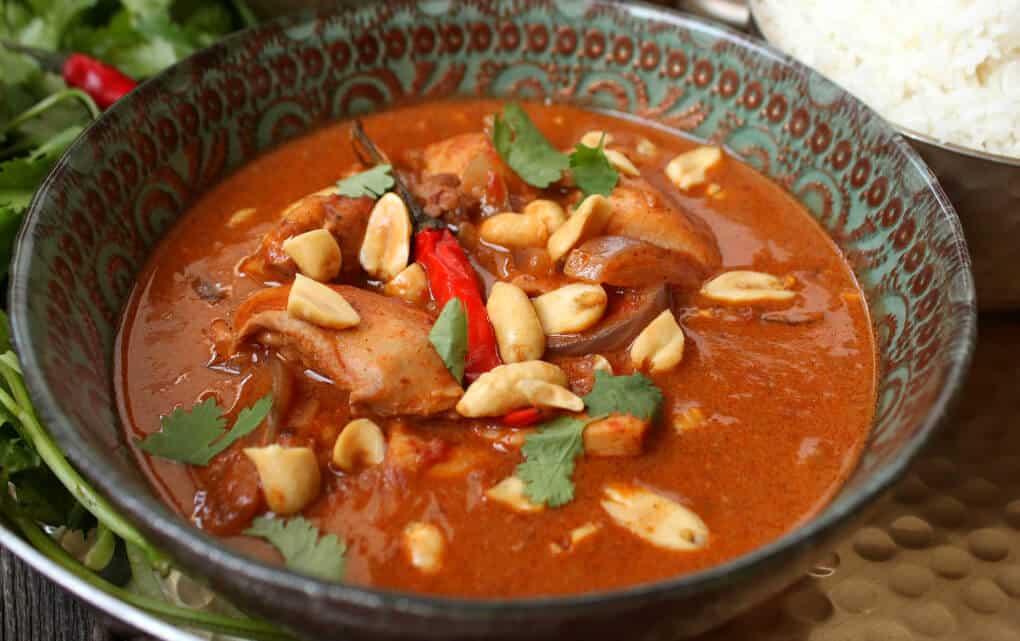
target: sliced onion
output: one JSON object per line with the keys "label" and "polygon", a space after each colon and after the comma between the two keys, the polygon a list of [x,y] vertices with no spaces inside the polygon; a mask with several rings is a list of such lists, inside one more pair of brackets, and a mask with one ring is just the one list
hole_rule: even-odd
{"label": "sliced onion", "polygon": [[559,355],[583,355],[591,353],[616,350],[627,346],[644,327],[669,306],[670,300],[669,290],[664,284],[635,291],[625,292],[617,296],[611,301],[609,310],[600,323],[590,330],[578,334],[564,335],[552,335],[547,337],[547,353]]}
{"label": "sliced onion", "polygon": [[571,278],[622,287],[635,288],[661,284],[673,284],[691,288],[696,287],[700,280],[700,268],[685,255],[638,240],[622,236],[604,236],[587,241],[570,252],[564,266],[564,274]]}

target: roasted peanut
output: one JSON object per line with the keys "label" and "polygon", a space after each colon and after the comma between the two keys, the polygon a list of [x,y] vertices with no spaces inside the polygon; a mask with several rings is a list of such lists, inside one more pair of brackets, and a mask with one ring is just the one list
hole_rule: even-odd
{"label": "roasted peanut", "polygon": [[405,527],[403,534],[403,542],[405,551],[412,566],[426,574],[433,574],[441,568],[445,547],[445,540],[439,528],[430,523],[418,522],[412,522]]}
{"label": "roasted peanut", "polygon": [[585,408],[582,399],[569,390],[562,386],[535,379],[525,379],[518,382],[516,388],[526,397],[529,404],[539,408],[562,409],[573,412],[580,412]]}
{"label": "roasted peanut", "polygon": [[267,504],[273,512],[282,515],[294,514],[300,511],[316,498],[320,488],[321,478],[317,459],[313,450],[307,447],[285,448],[275,444],[266,447],[246,448],[242,451],[255,465]]}
{"label": "roasted peanut", "polygon": [[706,418],[702,409],[696,406],[685,409],[675,414],[672,423],[675,430],[680,434],[701,427],[705,422]]}
{"label": "roasted peanut", "polygon": [[614,522],[650,544],[666,549],[683,551],[703,548],[708,544],[709,532],[703,520],[693,511],[674,501],[644,488],[622,484],[612,484],[605,487],[605,497],[601,503]]}
{"label": "roasted peanut", "polygon": [[649,140],[645,138],[641,138],[638,142],[636,148],[638,155],[647,160],[656,157],[659,151],[657,146]]}
{"label": "roasted peanut", "polygon": [[390,192],[381,197],[376,203],[370,214],[359,255],[359,261],[363,269],[371,276],[385,282],[393,279],[407,266],[410,253],[411,222],[407,207],[397,194]]}
{"label": "roasted peanut", "polygon": [[427,302],[429,294],[427,279],[425,272],[419,263],[415,262],[409,265],[396,276],[383,286],[383,292],[387,295],[395,297],[416,305],[420,305]]}
{"label": "roasted peanut", "polygon": [[546,335],[579,333],[595,325],[603,317],[608,301],[606,293],[600,285],[590,284],[571,284],[546,293],[533,299],[532,302]]}
{"label": "roasted peanut", "polygon": [[613,367],[609,360],[599,354],[594,354],[590,356],[592,372],[602,371],[611,375],[613,374]]}
{"label": "roasted peanut", "polygon": [[630,159],[622,152],[612,149],[605,149],[604,152],[611,165],[621,173],[628,176],[639,176],[640,172]]}
{"label": "roasted peanut", "polygon": [[682,359],[684,350],[685,338],[682,330],[670,310],[665,310],[648,324],[640,333],[631,345],[630,354],[633,366],[637,369],[646,369],[652,373],[665,372],[677,366]]}
{"label": "roasted peanut", "polygon": [[525,493],[525,483],[519,478],[515,476],[509,476],[485,492],[486,497],[490,500],[499,503],[512,510],[521,513],[537,513],[544,510],[544,504],[535,504]]}
{"label": "roasted peanut", "polygon": [[604,527],[600,524],[589,522],[571,530],[565,546],[558,543],[554,543],[550,544],[551,551],[555,554],[561,554],[568,551],[599,532]]}
{"label": "roasted peanut", "polygon": [[234,212],[227,221],[227,226],[231,228],[237,228],[245,225],[253,219],[256,213],[256,208],[241,208]]}
{"label": "roasted peanut", "polygon": [[603,196],[594,194],[585,199],[574,212],[549,238],[547,244],[547,250],[553,261],[557,261],[564,256],[577,245],[602,233],[609,221],[612,214],[612,207],[609,200]]}
{"label": "roasted peanut", "polygon": [[287,311],[290,316],[324,327],[334,329],[342,329],[358,325],[361,318],[341,294],[327,286],[298,273],[288,296]]}
{"label": "roasted peanut", "polygon": [[319,228],[287,239],[282,243],[282,250],[293,259],[301,273],[317,281],[326,282],[333,280],[339,273],[342,265],[342,257],[340,248],[336,240],[328,230]]}
{"label": "roasted peanut", "polygon": [[700,293],[709,299],[719,302],[733,304],[743,304],[763,302],[788,302],[796,296],[795,292],[788,289],[788,283],[772,275],[759,272],[743,270],[735,270],[718,275],[703,286]]}
{"label": "roasted peanut", "polygon": [[487,311],[495,332],[501,358],[507,364],[540,359],[545,349],[545,334],[534,307],[526,294],[518,286],[497,280],[493,285],[486,306]]}
{"label": "roasted peanut", "polygon": [[332,462],[340,469],[347,472],[354,470],[357,465],[373,466],[382,463],[385,457],[386,449],[385,437],[378,425],[369,419],[359,418],[347,423],[341,432],[335,443],[332,454]]}
{"label": "roasted peanut", "polygon": [[549,234],[554,233],[566,221],[567,217],[562,207],[554,201],[543,199],[537,199],[532,201],[525,206],[523,211],[524,215],[536,217],[540,219],[545,225]]}
{"label": "roasted peanut", "polygon": [[519,381],[529,379],[539,380],[558,385],[565,386],[567,382],[566,374],[558,366],[542,361],[535,360],[525,362],[500,365],[481,375],[467,390],[456,406],[457,412],[466,417],[480,417],[503,416],[509,412],[529,405],[528,398],[516,387]]}
{"label": "roasted peanut", "polygon": [[480,236],[484,241],[507,248],[543,247],[547,243],[549,232],[543,220],[537,217],[514,213],[500,213],[483,220],[479,229]]}
{"label": "roasted peanut", "polygon": [[643,441],[650,428],[651,422],[629,414],[612,414],[604,418],[591,422],[584,428],[583,435],[584,448],[587,455],[599,457],[627,457],[640,455],[643,449]]}
{"label": "roasted peanut", "polygon": [[723,154],[721,148],[714,146],[703,146],[681,154],[672,159],[665,169],[667,176],[676,187],[682,190],[686,190],[704,184],[707,180],[707,172],[719,164],[723,158]]}
{"label": "roasted peanut", "polygon": [[580,139],[580,143],[588,147],[593,148],[597,147],[600,143],[606,146],[612,142],[613,136],[606,132],[598,130],[592,130],[585,133]]}

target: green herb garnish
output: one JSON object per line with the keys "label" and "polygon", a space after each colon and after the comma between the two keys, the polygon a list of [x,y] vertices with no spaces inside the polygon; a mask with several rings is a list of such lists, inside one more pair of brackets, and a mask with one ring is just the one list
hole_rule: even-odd
{"label": "green herb garnish", "polygon": [[344,573],[346,545],[334,534],[322,535],[314,525],[302,517],[294,517],[285,521],[266,517],[255,518],[252,526],[245,531],[246,535],[262,538],[270,542],[283,556],[287,567],[301,573],[329,581],[341,581]]}
{"label": "green herb garnish", "polygon": [[451,374],[460,384],[463,380],[468,344],[468,336],[467,319],[462,302],[457,298],[452,298],[447,302],[433,326],[429,334],[429,339]]}
{"label": "green herb garnish", "polygon": [[608,197],[619,180],[619,175],[604,152],[604,134],[596,147],[588,147],[582,143],[578,143],[569,158],[569,163],[572,170],[575,184],[581,189],[585,197],[595,194],[599,194]]}
{"label": "green herb garnish", "polygon": [[494,121],[493,142],[498,153],[509,166],[526,182],[535,187],[544,188],[561,179],[563,173],[569,166],[569,161],[566,155],[555,149],[535,125],[521,106],[511,102],[504,107],[502,115],[497,114]]}
{"label": "green herb garnish", "polygon": [[392,167],[388,164],[380,164],[368,170],[350,176],[337,183],[338,191],[340,195],[353,198],[366,197],[379,198],[395,186],[395,181],[392,175]]}
{"label": "green herb garnish", "polygon": [[255,430],[268,414],[274,398],[269,393],[250,407],[242,410],[230,431],[226,431],[226,422],[223,416],[224,410],[211,398],[197,404],[189,412],[177,407],[169,416],[161,417],[161,431],[150,434],[143,440],[136,441],[140,448],[151,454],[182,463],[204,466],[233,443]]}
{"label": "green herb garnish", "polygon": [[594,148],[578,143],[570,156],[555,149],[533,122],[522,107],[514,102],[504,106],[502,115],[496,114],[492,138],[496,150],[506,163],[528,184],[540,188],[545,188],[559,180],[567,169],[572,170],[575,183],[585,195],[600,194],[608,196],[619,180],[619,175],[605,154],[603,140]]}
{"label": "green herb garnish", "polygon": [[517,466],[515,475],[525,482],[525,494],[537,504],[547,504],[551,507],[558,507],[573,500],[575,487],[572,478],[577,458],[583,453],[583,431],[588,423],[569,416],[561,416],[546,423],[526,438],[522,450],[526,460]]}
{"label": "green herb garnish", "polygon": [[663,394],[651,379],[639,373],[626,376],[615,376],[603,371],[596,371],[594,385],[591,391],[583,399],[589,413],[594,416],[603,416],[616,413],[632,415],[644,420],[652,419],[657,413],[663,401]]}

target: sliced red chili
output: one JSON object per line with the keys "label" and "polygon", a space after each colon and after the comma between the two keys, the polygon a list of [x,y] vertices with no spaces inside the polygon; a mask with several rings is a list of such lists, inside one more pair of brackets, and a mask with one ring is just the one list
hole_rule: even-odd
{"label": "sliced red chili", "polygon": [[484,305],[481,288],[473,267],[463,249],[449,230],[424,229],[416,235],[416,259],[426,271],[431,292],[438,308],[442,308],[451,298],[458,298],[464,306],[468,324],[468,351],[465,366],[465,378],[469,382],[501,363],[498,353],[495,335]]}
{"label": "sliced red chili", "polygon": [[533,407],[529,407],[510,412],[502,418],[502,423],[507,426],[512,427],[523,427],[532,425],[536,423],[541,419],[542,415],[541,411],[537,408]]}

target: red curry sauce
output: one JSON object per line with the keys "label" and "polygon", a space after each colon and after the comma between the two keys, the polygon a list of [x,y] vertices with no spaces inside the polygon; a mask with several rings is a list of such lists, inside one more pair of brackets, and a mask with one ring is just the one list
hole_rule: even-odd
{"label": "red curry sauce", "polygon": [[[739,267],[794,279],[798,296],[791,306],[720,305],[701,296],[696,287],[672,287],[672,309],[687,338],[683,360],[672,372],[651,375],[666,399],[638,457],[581,457],[574,472],[575,500],[537,514],[519,514],[486,499],[485,490],[512,473],[522,459],[512,435],[497,419],[400,418],[406,431],[442,441],[444,448],[415,473],[400,473],[386,463],[347,475],[329,465],[332,444],[351,415],[344,393],[315,373],[298,371],[293,393],[303,403],[279,437],[281,444],[310,444],[319,455],[324,484],[317,500],[302,512],[322,530],[338,533],[348,544],[346,582],[420,592],[482,597],[549,595],[616,588],[699,570],[739,556],[792,530],[823,507],[851,470],[869,430],[875,401],[875,348],[865,302],[844,257],[813,219],[782,189],[732,157],[712,172],[713,189],[677,190],[662,173],[668,160],[696,145],[685,138],[615,117],[564,106],[528,105],[528,113],[557,149],[569,149],[587,130],[609,131],[624,149],[649,140],[658,151],[637,163],[643,177],[685,211],[707,223],[722,255],[716,273]],[[358,163],[349,143],[350,123],[337,123],[263,155],[207,193],[161,242],[138,281],[119,336],[116,391],[129,441],[160,429],[160,416],[212,395],[234,415],[273,387],[270,350],[251,348],[242,367],[226,367],[217,357],[217,346],[246,297],[270,284],[237,271],[244,258],[254,253],[288,204],[334,183]],[[238,548],[264,558],[280,558],[270,544],[238,534],[266,508],[258,489],[258,477],[240,447],[261,442],[264,426],[201,469],[137,453],[154,486],[176,511]],[[411,106],[366,117],[365,129],[398,167],[420,165],[425,146],[458,134],[481,131],[484,117],[501,110],[498,101],[477,100]],[[604,485],[613,482],[637,483],[681,502],[701,516],[711,532],[709,544],[701,550],[676,552],[658,548],[611,522],[600,504]],[[411,520],[437,524],[446,541],[441,570],[430,575],[412,567],[401,547],[401,532]],[[470,222],[461,221],[461,240],[481,266],[507,261],[507,253],[472,241]],[[549,544],[566,547],[569,531],[588,522],[600,526],[595,535],[558,554]],[[573,385],[584,387],[584,366],[569,358],[553,358],[567,369]],[[625,348],[606,354],[618,374],[632,371]],[[568,189],[547,195],[568,202]],[[250,216],[231,217],[244,208],[256,209]],[[393,429],[388,417],[378,421],[388,433]],[[364,277],[347,281],[367,287]]]}

